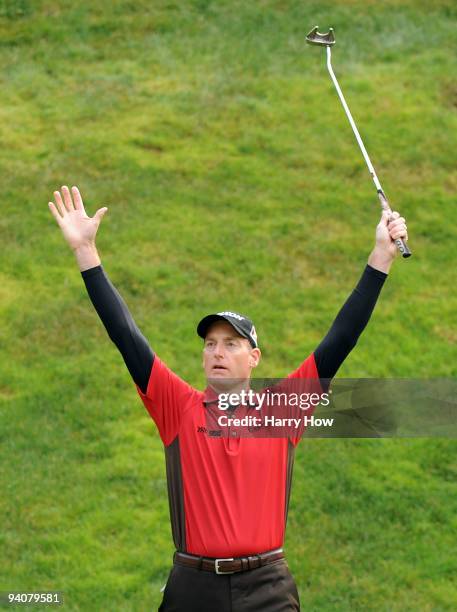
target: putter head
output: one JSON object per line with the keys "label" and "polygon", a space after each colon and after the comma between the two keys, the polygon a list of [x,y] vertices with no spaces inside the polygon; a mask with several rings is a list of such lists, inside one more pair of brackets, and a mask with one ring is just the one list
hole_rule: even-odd
{"label": "putter head", "polygon": [[308,34],[306,37],[306,41],[310,44],[325,46],[330,46],[335,44],[335,39],[333,31],[331,27],[327,33],[322,33],[318,32],[318,26],[315,26]]}

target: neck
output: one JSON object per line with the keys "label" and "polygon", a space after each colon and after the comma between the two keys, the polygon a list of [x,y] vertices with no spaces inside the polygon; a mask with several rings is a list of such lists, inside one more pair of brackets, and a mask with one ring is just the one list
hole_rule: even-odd
{"label": "neck", "polygon": [[239,394],[242,390],[249,391],[250,387],[250,378],[244,379],[227,379],[225,380],[208,378],[207,381],[208,388],[212,390],[215,394],[224,393],[234,393]]}

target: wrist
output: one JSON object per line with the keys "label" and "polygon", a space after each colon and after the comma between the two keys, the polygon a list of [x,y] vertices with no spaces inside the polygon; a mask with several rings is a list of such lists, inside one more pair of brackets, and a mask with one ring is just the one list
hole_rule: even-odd
{"label": "wrist", "polygon": [[75,248],[73,250],[79,266],[80,271],[84,271],[90,268],[96,267],[101,264],[101,261],[96,247],[95,242],[88,242],[82,244]]}
{"label": "wrist", "polygon": [[91,240],[81,243],[80,243],[76,246],[71,246],[72,250],[76,253],[77,252],[82,252],[96,249],[95,241]]}
{"label": "wrist", "polygon": [[388,273],[393,262],[395,257],[391,255],[383,249],[375,246],[368,259],[368,264],[372,267],[378,270],[387,274]]}

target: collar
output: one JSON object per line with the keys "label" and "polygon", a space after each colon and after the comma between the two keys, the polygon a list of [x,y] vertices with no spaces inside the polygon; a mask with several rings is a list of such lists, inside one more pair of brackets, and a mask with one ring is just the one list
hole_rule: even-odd
{"label": "collar", "polygon": [[207,386],[204,392],[203,393],[203,403],[205,406],[211,404],[217,403],[219,395],[211,386]]}

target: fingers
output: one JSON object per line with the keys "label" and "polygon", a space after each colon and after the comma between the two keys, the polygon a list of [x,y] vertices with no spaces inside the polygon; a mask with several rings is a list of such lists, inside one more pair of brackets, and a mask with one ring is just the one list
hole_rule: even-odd
{"label": "fingers", "polygon": [[391,220],[388,225],[389,234],[394,241],[399,238],[408,239],[406,222],[404,217],[401,217],[399,213],[395,211],[391,216]]}
{"label": "fingers", "polygon": [[83,210],[84,212],[84,207],[82,199],[79,190],[76,186],[73,186],[71,190],[73,196],[74,204],[76,210]]}
{"label": "fingers", "polygon": [[106,207],[104,207],[98,210],[97,211],[94,216],[94,220],[95,218],[99,224],[107,211],[109,209]]}
{"label": "fingers", "polygon": [[390,235],[393,240],[397,240],[397,239],[401,238],[406,241],[408,241],[408,237],[407,230],[405,229],[400,230],[395,232],[390,232]]}
{"label": "fingers", "polygon": [[49,202],[48,205],[50,209],[50,210],[57,222],[60,228],[61,224],[61,220],[62,218],[59,214],[53,202]]}
{"label": "fingers", "polygon": [[58,208],[62,217],[66,217],[65,216],[67,212],[65,207],[63,203],[61,195],[59,191],[55,191],[54,194],[54,198]]}
{"label": "fingers", "polygon": [[70,191],[67,186],[62,186],[61,190],[62,190],[64,204],[65,204],[66,211],[71,212],[75,210],[72,199]]}
{"label": "fingers", "polygon": [[[77,187],[73,185],[71,192],[67,186],[62,186],[61,189],[62,194],[58,191],[54,191],[54,199],[61,216],[64,217],[69,212],[76,210],[81,210],[85,212],[83,202],[79,191]],[[55,206],[53,210],[56,210]]]}

